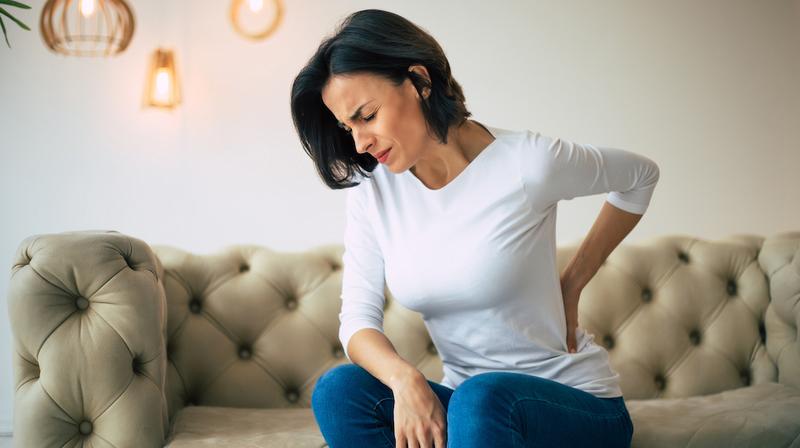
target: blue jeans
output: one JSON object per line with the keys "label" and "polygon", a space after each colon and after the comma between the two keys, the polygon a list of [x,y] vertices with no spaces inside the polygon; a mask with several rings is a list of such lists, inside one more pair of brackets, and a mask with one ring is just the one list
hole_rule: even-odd
{"label": "blue jeans", "polygon": [[[454,390],[439,383],[427,381],[447,412],[447,447],[463,448],[478,447],[516,448],[521,447],[630,447],[634,427],[622,397],[602,398],[555,381],[527,374],[497,371],[478,374],[465,380]],[[330,448],[372,447],[395,447],[393,424],[394,392],[360,365],[350,363],[339,365],[328,370],[318,380],[312,394],[312,408],[317,424]]]}

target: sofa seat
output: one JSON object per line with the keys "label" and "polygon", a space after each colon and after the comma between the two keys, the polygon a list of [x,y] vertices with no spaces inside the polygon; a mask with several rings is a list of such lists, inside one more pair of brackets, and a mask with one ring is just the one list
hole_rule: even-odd
{"label": "sofa seat", "polygon": [[316,423],[311,408],[242,408],[207,406],[189,406],[182,409],[175,418],[166,447],[173,448],[217,447],[222,448],[313,448],[328,447]]}
{"label": "sofa seat", "polygon": [[[780,383],[764,383],[709,395],[686,398],[635,400],[626,400],[635,428],[633,446],[653,448],[668,447],[800,447],[800,390]],[[232,408],[208,406],[188,406],[178,413],[167,448],[176,448],[209,446],[232,448],[276,447],[317,448],[327,446],[319,431],[310,408],[262,409],[252,408]]]}
{"label": "sofa seat", "polygon": [[625,400],[634,424],[633,446],[653,448],[670,447],[787,447],[800,448],[800,390],[780,383],[764,383],[707,395],[684,398],[633,400]]}

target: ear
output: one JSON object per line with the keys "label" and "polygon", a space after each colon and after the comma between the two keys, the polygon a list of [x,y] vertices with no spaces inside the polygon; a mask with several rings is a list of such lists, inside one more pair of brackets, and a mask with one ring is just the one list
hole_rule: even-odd
{"label": "ear", "polygon": [[[409,71],[413,71],[418,75],[425,78],[430,85],[430,77],[428,72],[425,66],[418,64],[409,66]],[[429,95],[429,89],[423,89],[423,93],[426,93],[426,95]],[[413,82],[412,87],[413,89]],[[415,90],[416,93],[416,89]]]}
{"label": "ear", "polygon": [[430,81],[430,77],[428,73],[427,68],[423,65],[417,64],[409,66],[409,71],[413,71],[427,79],[429,81]]}

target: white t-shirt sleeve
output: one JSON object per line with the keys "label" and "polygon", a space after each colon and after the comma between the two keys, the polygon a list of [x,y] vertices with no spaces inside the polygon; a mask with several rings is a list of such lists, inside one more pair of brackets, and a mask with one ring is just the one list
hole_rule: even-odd
{"label": "white t-shirt sleeve", "polygon": [[522,172],[527,191],[538,208],[545,208],[560,200],[603,193],[608,193],[606,200],[613,205],[631,213],[644,214],[647,208],[659,178],[659,167],[654,161],[642,155],[621,149],[582,144],[558,138],[551,138],[538,132],[528,131],[528,136],[522,151]]}
{"label": "white t-shirt sleeve", "polygon": [[383,333],[383,309],[385,301],[384,290],[385,275],[383,258],[372,227],[369,222],[364,200],[364,189],[358,186],[349,188],[346,195],[346,219],[344,237],[343,270],[342,284],[339,338],[348,360],[352,362],[347,349],[348,342],[357,331],[366,328],[373,328]]}

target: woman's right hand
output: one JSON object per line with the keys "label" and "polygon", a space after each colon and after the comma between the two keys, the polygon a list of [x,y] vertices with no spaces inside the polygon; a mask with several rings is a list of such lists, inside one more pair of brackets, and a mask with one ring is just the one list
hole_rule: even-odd
{"label": "woman's right hand", "polygon": [[417,371],[411,374],[403,376],[394,383],[392,388],[394,395],[394,428],[396,448],[446,448],[446,412],[438,397],[433,391],[426,379],[418,370]]}

